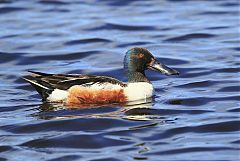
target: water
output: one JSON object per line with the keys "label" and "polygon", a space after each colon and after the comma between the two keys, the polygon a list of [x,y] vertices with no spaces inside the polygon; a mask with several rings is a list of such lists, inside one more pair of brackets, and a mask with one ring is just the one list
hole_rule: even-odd
{"label": "water", "polygon": [[[25,160],[59,160],[146,160],[240,160],[239,111],[239,64],[240,41],[239,34],[239,2],[235,0],[206,0],[202,1],[158,0],[140,1],[126,0],[122,1],[114,0],[92,0],[88,1],[72,0],[34,0],[30,1],[10,0],[0,0],[0,7],[0,141],[0,160],[20,161]],[[51,104],[42,104],[41,99],[29,84],[20,78],[27,74],[27,70],[56,73],[78,73],[104,75],[111,76],[126,82],[122,68],[122,62],[125,52],[130,48],[137,46],[146,47],[162,62],[180,71],[180,76],[167,77],[154,72],[146,72],[155,87],[155,97],[151,103],[142,105],[123,107],[110,105],[96,108],[71,109],[63,106]]]}

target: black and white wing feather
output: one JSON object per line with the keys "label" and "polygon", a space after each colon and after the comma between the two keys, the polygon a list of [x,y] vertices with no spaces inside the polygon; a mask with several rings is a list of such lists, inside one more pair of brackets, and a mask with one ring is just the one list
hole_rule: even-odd
{"label": "black and white wing feather", "polygon": [[103,76],[88,75],[74,74],[50,74],[32,71],[28,71],[33,74],[24,78],[27,81],[35,88],[42,97],[44,99],[48,98],[47,97],[54,89],[67,90],[73,86],[76,85],[81,85],[86,87],[88,86],[105,84],[118,85],[122,87],[126,87],[128,85],[127,84],[120,81],[111,77]]}

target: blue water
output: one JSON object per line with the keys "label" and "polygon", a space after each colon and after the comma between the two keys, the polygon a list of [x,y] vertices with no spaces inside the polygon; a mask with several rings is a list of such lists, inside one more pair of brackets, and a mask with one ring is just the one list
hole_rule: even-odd
{"label": "blue water", "polygon": [[[0,0],[0,160],[22,161],[31,160],[37,161],[105,160],[117,161],[122,160],[240,160],[240,137],[239,104],[240,82],[239,67],[240,63],[239,9],[240,5],[238,0],[150,0],[146,1],[136,0],[91,0],[87,1],[75,0],[33,0],[29,1],[13,0]],[[28,83],[24,81],[21,77],[28,74],[27,70],[55,73],[73,73],[107,75],[126,81],[123,70],[123,58],[126,51],[135,46],[148,48],[161,62],[181,72],[180,76],[169,77],[150,71],[146,73],[155,88],[155,96],[151,103],[140,105],[123,107],[110,105],[96,108],[70,108],[55,104],[42,103],[40,97]]]}

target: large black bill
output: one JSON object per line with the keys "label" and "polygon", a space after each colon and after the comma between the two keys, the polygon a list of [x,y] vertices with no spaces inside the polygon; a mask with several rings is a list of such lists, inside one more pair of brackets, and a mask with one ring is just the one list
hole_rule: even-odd
{"label": "large black bill", "polygon": [[160,72],[167,75],[179,75],[179,72],[174,69],[170,68],[165,65],[160,63],[155,60],[149,67],[149,69],[153,69],[152,70]]}

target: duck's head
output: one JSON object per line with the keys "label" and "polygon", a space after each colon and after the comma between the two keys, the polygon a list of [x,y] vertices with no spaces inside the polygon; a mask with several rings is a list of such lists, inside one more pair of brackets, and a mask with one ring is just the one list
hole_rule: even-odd
{"label": "duck's head", "polygon": [[130,82],[149,82],[147,78],[145,76],[145,70],[150,69],[159,72],[163,74],[170,75],[177,75],[180,73],[179,72],[175,70],[170,68],[163,64],[157,61],[157,59],[147,50],[148,49],[135,47],[127,51],[127,52],[124,59],[124,68],[126,73],[127,73],[129,83]]}

